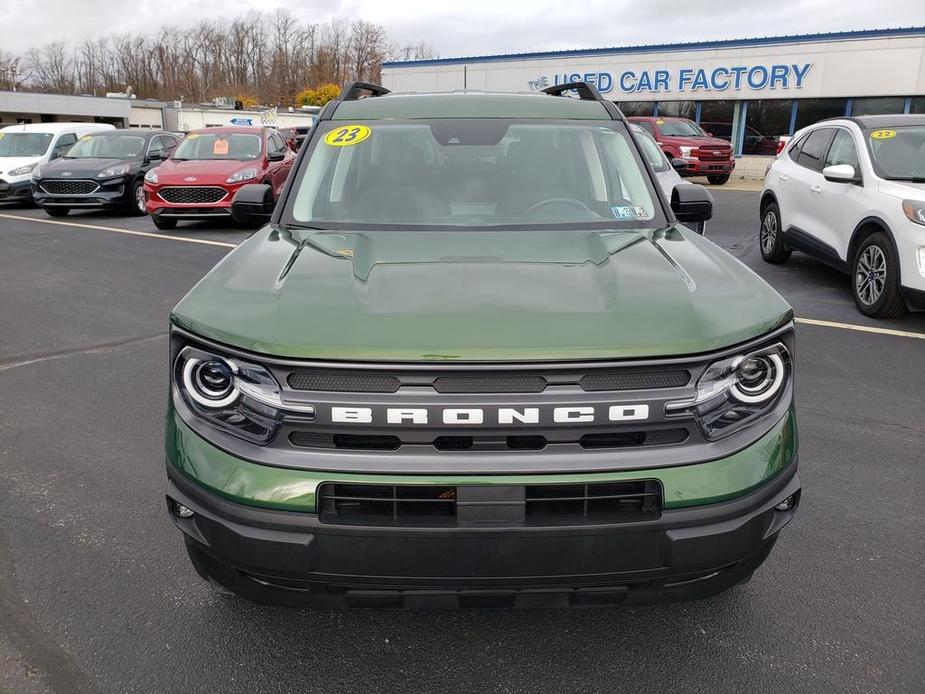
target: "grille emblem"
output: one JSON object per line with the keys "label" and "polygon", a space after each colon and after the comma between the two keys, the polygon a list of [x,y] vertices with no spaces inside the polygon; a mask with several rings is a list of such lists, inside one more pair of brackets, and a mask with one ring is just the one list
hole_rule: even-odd
{"label": "grille emblem", "polygon": [[61,176],[68,177],[72,176],[72,172],[62,172]]}
{"label": "grille emblem", "polygon": [[189,177],[185,177],[184,180],[186,182],[194,182],[198,180],[197,177],[193,176],[187,176]]}

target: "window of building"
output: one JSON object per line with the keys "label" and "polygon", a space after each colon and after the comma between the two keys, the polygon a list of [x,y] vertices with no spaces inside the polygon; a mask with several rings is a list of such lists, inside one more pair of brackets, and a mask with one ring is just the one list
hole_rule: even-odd
{"label": "window of building", "polygon": [[912,97],[911,102],[910,113],[921,114],[925,113],[925,97]]}
{"label": "window of building", "polygon": [[733,117],[736,102],[729,100],[721,101],[705,101],[701,102],[700,124],[703,129],[714,136],[731,142]]}
{"label": "window of building", "polygon": [[856,116],[886,114],[900,114],[904,112],[905,97],[867,97],[853,99],[851,115]]}
{"label": "window of building", "polygon": [[625,101],[618,103],[618,106],[625,116],[650,116],[654,115],[654,102],[650,101]]}
{"label": "window of building", "polygon": [[693,101],[658,101],[658,112],[659,116],[676,117],[694,119],[696,110],[696,103]]}
{"label": "window of building", "polygon": [[776,155],[779,137],[789,135],[790,120],[793,100],[758,100],[748,102],[746,118],[746,129],[743,141],[742,154],[749,155],[765,155],[772,156]]}
{"label": "window of building", "polygon": [[815,123],[823,119],[828,118],[843,116],[845,112],[846,104],[846,99],[833,98],[835,99],[804,99],[798,100],[798,109],[795,129],[798,130]]}

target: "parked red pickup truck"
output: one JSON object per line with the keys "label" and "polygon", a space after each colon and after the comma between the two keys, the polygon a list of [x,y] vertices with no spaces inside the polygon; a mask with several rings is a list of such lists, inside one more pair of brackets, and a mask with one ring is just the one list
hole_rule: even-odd
{"label": "parked red pickup truck", "polygon": [[687,168],[679,171],[682,176],[706,176],[711,184],[722,185],[728,181],[735,166],[732,147],[729,142],[710,135],[694,122],[686,118],[672,117],[629,117],[629,121],[637,124],[647,130],[656,140],[668,157],[684,159],[688,164]]}

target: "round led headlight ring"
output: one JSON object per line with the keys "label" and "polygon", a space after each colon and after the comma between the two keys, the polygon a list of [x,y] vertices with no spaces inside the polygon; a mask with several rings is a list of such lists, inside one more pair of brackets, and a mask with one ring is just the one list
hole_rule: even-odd
{"label": "round led headlight ring", "polygon": [[184,389],[191,398],[199,405],[209,408],[220,408],[229,405],[239,397],[239,391],[235,382],[235,374],[232,365],[223,360],[215,358],[206,360],[195,358],[189,358],[184,365],[182,375]]}
{"label": "round led headlight ring", "polygon": [[784,381],[784,363],[779,354],[770,353],[764,354],[750,355],[741,360],[735,370],[735,383],[730,387],[730,391],[735,398],[741,402],[750,404],[766,402],[776,395]]}

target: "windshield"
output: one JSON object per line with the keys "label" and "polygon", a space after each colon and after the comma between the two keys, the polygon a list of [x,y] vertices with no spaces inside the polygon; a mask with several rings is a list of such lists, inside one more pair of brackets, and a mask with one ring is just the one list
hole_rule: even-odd
{"label": "windshield", "polygon": [[688,137],[707,137],[706,133],[694,122],[685,120],[668,120],[666,121],[656,121],[660,132],[663,136]]}
{"label": "windshield", "polygon": [[645,157],[654,171],[659,172],[667,171],[670,167],[666,158],[654,139],[645,131],[641,129],[632,128],[634,135],[639,143]]}
{"label": "windshield", "polygon": [[925,182],[925,126],[907,126],[888,129],[877,129],[866,133],[866,138],[875,170],[880,177],[890,179],[921,179]]}
{"label": "windshield", "polygon": [[194,133],[189,134],[175,150],[172,159],[177,160],[253,160],[259,158],[261,151],[261,139],[258,135],[241,133]]}
{"label": "windshield", "polygon": [[98,135],[86,135],[70,148],[64,158],[68,159],[87,158],[102,158],[129,159],[141,157],[145,144],[144,138],[135,135],[117,134],[100,134]]}
{"label": "windshield", "polygon": [[44,155],[53,137],[51,133],[4,133],[0,132],[0,157],[36,157]]}
{"label": "windshield", "polygon": [[491,227],[561,225],[590,228],[622,226],[642,227],[662,225],[643,171],[622,123],[509,121],[500,119],[443,120],[404,122],[385,121],[343,125],[330,122],[314,141],[309,161],[294,188],[297,192],[289,211],[296,222],[331,228],[370,228],[394,224],[436,227]]}

